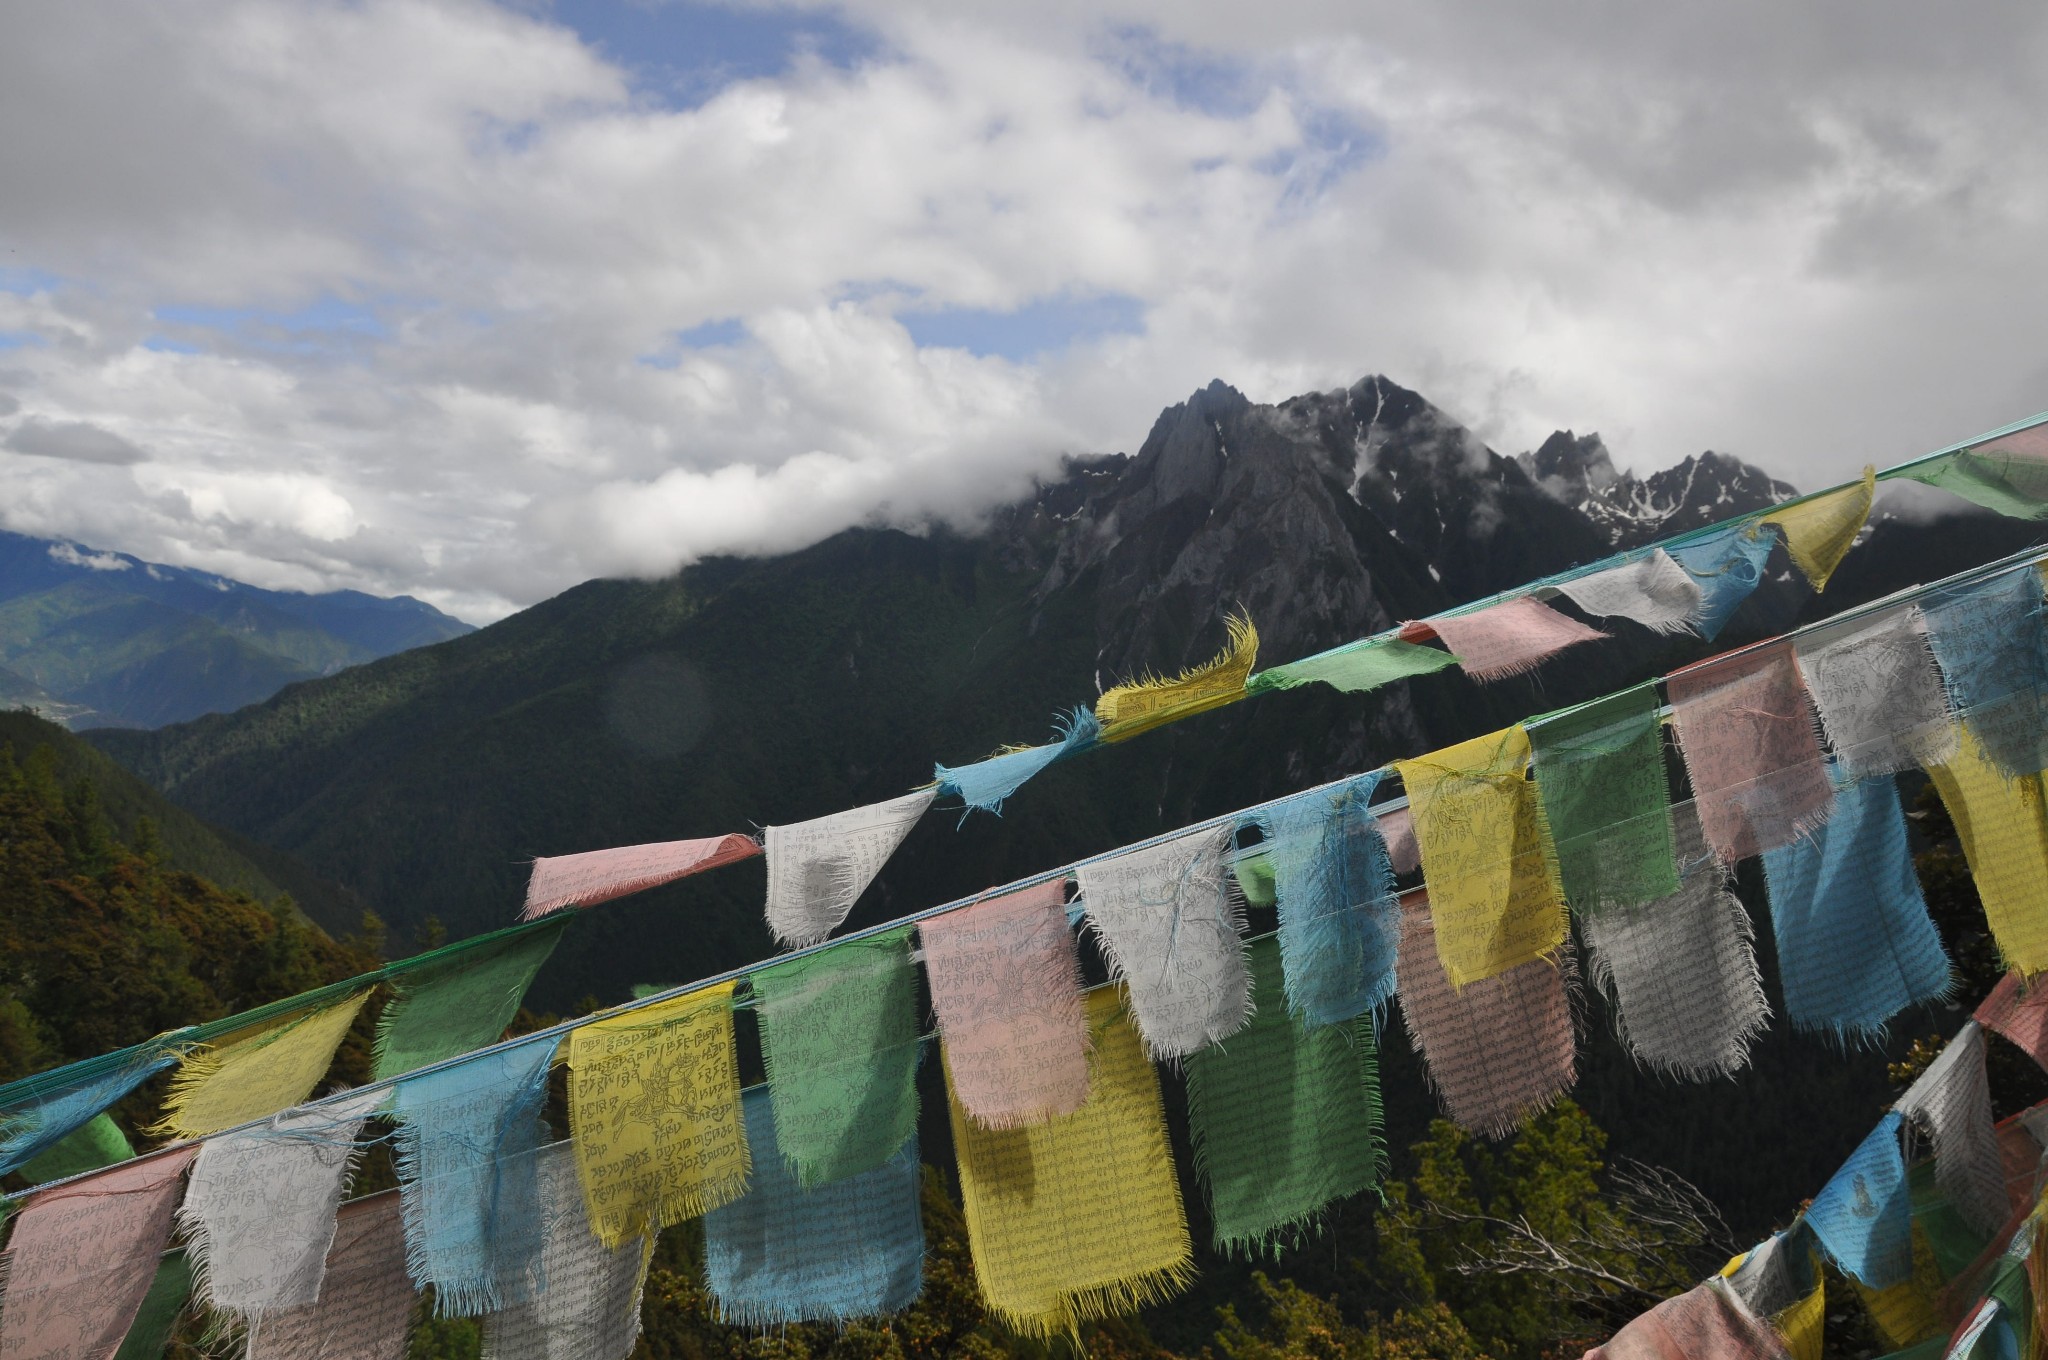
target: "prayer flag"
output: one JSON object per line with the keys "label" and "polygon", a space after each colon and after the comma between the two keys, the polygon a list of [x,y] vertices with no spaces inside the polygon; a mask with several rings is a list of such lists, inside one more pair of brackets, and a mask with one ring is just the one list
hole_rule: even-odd
{"label": "prayer flag", "polygon": [[934,776],[941,794],[959,797],[967,808],[999,813],[1003,802],[1026,782],[1056,762],[1100,743],[1101,726],[1095,715],[1083,707],[1059,719],[1059,740],[1043,746],[1010,748],[978,763],[954,767],[935,765]]}
{"label": "prayer flag", "polygon": [[1884,1289],[1910,1279],[1912,1271],[1911,1205],[1901,1141],[1903,1118],[1896,1111],[1885,1116],[1811,1202],[1805,1218],[1826,1251],[1844,1271],[1873,1289]]}
{"label": "prayer flag", "polygon": [[1555,953],[1567,938],[1568,917],[1559,893],[1534,785],[1525,774],[1531,750],[1527,731],[1517,726],[1394,765],[1406,788],[1424,875],[1435,907],[1433,931],[1438,955],[1452,986],[1459,988]]}
{"label": "prayer flag", "polygon": [[1670,675],[1664,682],[1703,831],[1714,852],[1727,864],[1796,841],[1826,821],[1835,797],[1817,737],[1817,715],[1797,669],[1790,643],[1782,640],[1703,662]]}
{"label": "prayer flag", "polygon": [[1403,902],[1402,975],[1399,1000],[1408,1031],[1449,1116],[1464,1128],[1494,1138],[1506,1137],[1528,1116],[1540,1111],[1571,1086],[1574,1079],[1574,1025],[1561,964],[1569,952],[1561,947],[1559,960],[1538,959],[1455,990],[1449,982],[1436,947],[1427,894],[1417,892]]}
{"label": "prayer flag", "polygon": [[2009,1214],[2004,1172],[1988,1086],[1982,1030],[1975,1020],[1965,1024],[1895,1106],[1933,1144],[1936,1183],[1949,1202],[1977,1231],[1995,1233]]}
{"label": "prayer flag", "polygon": [[1844,770],[1858,777],[1890,774],[1947,760],[1955,751],[1954,717],[1927,634],[1925,618],[1917,607],[1907,606],[1861,622],[1846,632],[1834,630],[1802,636],[1795,646],[1800,666],[1837,761]]}
{"label": "prayer flag", "polygon": [[1128,982],[1132,1014],[1152,1056],[1160,1061],[1183,1057],[1240,1030],[1250,1014],[1249,978],[1244,957],[1241,910],[1230,892],[1225,867],[1232,848],[1233,828],[1225,826],[1179,833],[1154,844],[1081,864],[1077,870],[1082,903],[1097,933],[1114,976]]}
{"label": "prayer flag", "polygon": [[2023,975],[2010,971],[1977,1008],[1974,1017],[1979,1024],[1995,1031],[2019,1047],[2044,1068],[2048,1070],[2048,987],[2028,987]]}
{"label": "prayer flag", "polygon": [[804,1321],[842,1322],[897,1312],[909,1306],[921,1290],[924,1241],[920,1208],[921,1171],[915,1139],[903,1144],[879,1167],[808,1190],[795,1181],[776,1145],[777,1123],[765,1091],[755,1089],[742,1095],[749,1141],[756,1150],[754,1179],[745,1195],[707,1214],[705,1221],[706,1283],[727,1323],[764,1329]]}
{"label": "prayer flag", "polygon": [[1858,483],[1789,504],[1760,516],[1756,524],[1776,526],[1783,535],[1789,555],[1817,592],[1824,590],[1830,576],[1849,550],[1867,520],[1875,489],[1875,469],[1866,466]]}
{"label": "prayer flag", "polygon": [[580,1026],[570,1032],[568,1098],[570,1122],[591,1229],[609,1247],[701,1214],[744,1193],[751,1164],[739,1109],[739,1081],[732,1027],[732,983],[725,981],[672,1000]]}
{"label": "prayer flag", "polygon": [[1309,1025],[1278,1003],[1283,987],[1283,963],[1278,942],[1268,938],[1250,951],[1255,1001],[1263,1000],[1251,1024],[1228,1044],[1192,1054],[1187,1062],[1188,1110],[1196,1168],[1207,1189],[1217,1250],[1252,1256],[1276,1246],[1290,1232],[1311,1224],[1335,1201],[1377,1188],[1385,1169],[1375,1044],[1371,1023],[1362,1016],[1342,1024]]}
{"label": "prayer flag", "polygon": [[796,824],[766,827],[767,889],[766,920],[778,943],[802,948],[822,941],[844,921],[852,906],[938,795],[936,785],[889,801],[850,810]]}
{"label": "prayer flag", "polygon": [[1755,532],[1755,526],[1737,523],[1719,531],[1667,549],[1670,556],[1703,592],[1695,627],[1704,637],[1712,641],[1757,587],[1776,537],[1775,533]]}
{"label": "prayer flag", "polygon": [[1638,905],[1611,908],[1579,918],[1594,981],[1614,999],[1616,1030],[1633,1056],[1647,1067],[1692,1081],[1729,1076],[1747,1064],[1751,1043],[1766,1029],[1770,1013],[1753,951],[1751,923],[1739,900],[1728,890],[1726,870],[1707,852],[1690,802],[1679,810],[1677,843],[1684,874],[1681,888],[1666,898]]}
{"label": "prayer flag", "polygon": [[1901,471],[1898,475],[1946,490],[1976,504],[2006,516],[2029,519],[2048,518],[2048,426],[2036,425]]}
{"label": "prayer flag", "polygon": [[1170,679],[1141,679],[1112,687],[1098,698],[1093,711],[1101,724],[1100,741],[1116,742],[1194,714],[1234,703],[1245,696],[1247,681],[1256,662],[1258,636],[1252,621],[1243,615],[1227,618],[1228,644],[1216,658]]}
{"label": "prayer flag", "polygon": [[1248,678],[1247,693],[1286,689],[1319,682],[1345,692],[1366,693],[1401,679],[1428,674],[1459,664],[1460,658],[1449,651],[1391,638],[1375,638],[1349,644],[1301,660],[1266,669]]}
{"label": "prayer flag", "polygon": [[1785,1345],[1770,1327],[1751,1314],[1722,1282],[1715,1278],[1662,1303],[1632,1321],[1604,1345],[1587,1352],[1584,1360],[1789,1360]]}
{"label": "prayer flag", "polygon": [[167,1094],[165,1115],[155,1132],[174,1138],[201,1137],[270,1115],[304,1101],[331,1066],[335,1052],[371,991],[367,988],[332,1005],[300,1012],[225,1044],[205,1048],[185,1056]]}
{"label": "prayer flag", "polygon": [[1556,583],[1554,588],[1588,614],[1597,617],[1625,617],[1653,631],[1666,634],[1692,631],[1702,607],[1703,593],[1698,583],[1662,548],[1655,548],[1613,567]]}
{"label": "prayer flag", "polygon": [[967,1115],[991,1130],[1015,1128],[1074,1113],[1085,1100],[1088,1088],[1088,1036],[1076,943],[1066,917],[1064,878],[983,901],[919,923],[924,960],[955,1099]]}
{"label": "prayer flag", "polygon": [[[1384,1007],[1394,990],[1399,937],[1399,912],[1387,849],[1368,805],[1382,774],[1374,772],[1264,806],[1253,817],[1264,838],[1254,849],[1272,874],[1288,1009],[1309,1025],[1339,1024]],[[1237,868],[1242,883],[1246,860],[1241,855]]]}
{"label": "prayer flag", "polygon": [[1668,784],[1664,761],[1660,701],[1654,685],[1646,684],[1527,724],[1536,796],[1556,854],[1560,884],[1566,900],[1584,917],[1614,906],[1637,905],[1679,892]]}
{"label": "prayer flag", "polygon": [[482,1360],[624,1360],[633,1350],[641,1332],[641,1295],[653,1240],[642,1236],[609,1249],[592,1234],[579,1187],[574,1153],[566,1141],[533,1152],[541,1213],[539,1286],[530,1299],[487,1317],[483,1327]]}
{"label": "prayer flag", "polygon": [[548,1072],[558,1041],[551,1036],[398,1080],[390,1104],[398,1126],[393,1143],[402,1193],[409,1270],[419,1286],[434,1285],[437,1312],[444,1316],[473,1316],[496,1311],[530,1296],[538,1253],[538,1192],[531,1153],[541,1144]]}
{"label": "prayer flag", "polygon": [[1839,1038],[1868,1038],[1880,1032],[1888,1019],[1910,1006],[1946,996],[1950,986],[1949,959],[1928,912],[1907,844],[1905,820],[1890,775],[1841,784],[1834,817],[1808,838],[1763,854],[1787,1016],[1797,1029],[1833,1031]]}
{"label": "prayer flag", "polygon": [[123,1161],[135,1156],[131,1144],[109,1115],[100,1113],[23,1165],[21,1171],[24,1179],[32,1184],[62,1179]]}
{"label": "prayer flag", "polygon": [[1018,1333],[1039,1337],[1078,1333],[1079,1323],[1163,1301],[1183,1289],[1193,1277],[1192,1251],[1170,1149],[1158,1079],[1127,1016],[1121,989],[1108,986],[1088,996],[1088,1018],[1093,1038],[1089,1097],[1077,1113],[1039,1125],[1000,1131],[982,1128],[950,1101],[969,1241],[984,1301],[996,1318]]}
{"label": "prayer flag", "polygon": [[114,1360],[160,1360],[172,1332],[189,1301],[193,1283],[192,1270],[187,1253],[173,1250],[163,1256],[138,1312],[114,1356]]}
{"label": "prayer flag", "polygon": [[407,1253],[399,1193],[387,1191],[340,1207],[318,1300],[260,1319],[249,1331],[246,1360],[404,1360],[417,1297],[407,1270]]}
{"label": "prayer flag", "polygon": [[373,1050],[375,1080],[386,1080],[495,1043],[515,1017],[532,979],[554,950],[567,920],[558,925],[509,936],[485,947],[468,950],[393,978],[395,995],[380,1015]]}
{"label": "prayer flag", "polygon": [[535,858],[520,919],[530,920],[571,907],[590,907],[760,854],[762,847],[749,836],[730,834],[724,836],[634,845],[568,855]]}
{"label": "prayer flag", "polygon": [[[171,1047],[151,1045],[102,1072],[77,1078],[35,1096],[32,1103],[19,1104],[0,1115],[0,1174],[24,1168],[26,1164],[83,1128],[155,1074],[175,1065],[179,1055]],[[45,1175],[32,1178],[40,1181],[56,1177]]]}
{"label": "prayer flag", "polygon": [[1931,647],[1939,661],[1953,705],[1975,736],[1986,758],[2006,777],[2033,776],[2048,767],[2048,628],[2043,628],[2042,579],[2031,567],[1940,592],[1923,606]]}
{"label": "prayer flag", "polygon": [[910,957],[911,926],[841,943],[829,949],[771,965],[750,975],[779,1148],[801,1184],[810,1187],[873,1169],[888,1161],[915,1132],[918,1108],[915,1077],[921,1053],[916,969]]}
{"label": "prayer flag", "polygon": [[1986,755],[1971,722],[1962,723],[1957,756],[1928,770],[1954,823],[1995,940],[2006,965],[2030,978],[2048,968],[2048,901],[2043,901],[2042,886],[2048,882],[2048,804],[2039,774],[2007,778]]}
{"label": "prayer flag", "polygon": [[1571,646],[1606,638],[1611,635],[1567,617],[1530,596],[1519,596],[1473,612],[1440,616],[1409,626],[1419,635],[1425,631],[1433,633],[1456,655],[1465,674],[1481,684],[1530,672],[1550,657]]}
{"label": "prayer flag", "polygon": [[123,1163],[82,1180],[30,1195],[13,1226],[6,1251],[0,1254],[0,1354],[11,1360],[92,1360],[113,1355],[139,1312],[157,1274],[159,1255],[168,1244],[182,1179],[198,1148],[188,1146]]}

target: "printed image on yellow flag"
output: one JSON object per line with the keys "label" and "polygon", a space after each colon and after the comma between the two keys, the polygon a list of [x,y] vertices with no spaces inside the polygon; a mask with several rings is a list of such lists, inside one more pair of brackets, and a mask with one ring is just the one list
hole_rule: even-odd
{"label": "printed image on yellow flag", "polygon": [[1782,531],[1789,555],[1816,591],[1823,591],[1830,576],[1848,552],[1866,520],[1874,498],[1875,470],[1866,466],[1859,483],[1760,517],[1757,525],[1774,524]]}
{"label": "printed image on yellow flag", "polygon": [[1953,759],[1927,769],[1953,821],[1999,951],[2010,968],[2029,976],[2048,970],[2048,901],[2040,887],[2048,881],[2048,807],[2044,807],[2042,775],[2032,774],[2009,780],[1990,760],[1967,719],[1961,725],[1959,750]]}
{"label": "printed image on yellow flag", "polygon": [[705,1213],[742,1195],[752,1166],[741,1117],[739,1078],[732,1029],[732,982],[725,982],[670,1001],[579,1027],[569,1034],[568,1114],[591,1229],[609,1249],[641,1235]]}
{"label": "printed image on yellow flag", "polygon": [[1403,779],[1430,901],[1438,954],[1451,985],[1462,987],[1554,953],[1567,937],[1568,919],[1540,812],[1536,787],[1525,774],[1531,746],[1525,729],[1517,726],[1394,765]]}
{"label": "printed image on yellow flag", "polygon": [[984,1300],[992,1313],[1014,1332],[1039,1337],[1076,1333],[1081,1322],[1161,1302],[1184,1288],[1194,1274],[1190,1239],[1169,1146],[1158,1079],[1129,1020],[1121,987],[1105,987],[1088,996],[1088,1021],[1093,1043],[1089,1096],[1076,1113],[1021,1128],[992,1131],[964,1114],[948,1077],[949,1102],[971,1250]]}
{"label": "printed image on yellow flag", "polygon": [[1238,616],[1227,619],[1229,641],[1225,649],[1215,658],[1172,679],[1141,679],[1114,686],[1099,697],[1093,710],[1102,727],[1100,741],[1116,742],[1194,714],[1223,706],[1245,697],[1246,685],[1257,659],[1258,636],[1250,618]]}
{"label": "printed image on yellow flag", "polygon": [[166,1097],[164,1119],[151,1131],[170,1138],[198,1138],[271,1115],[305,1101],[331,1065],[336,1050],[371,992],[368,988],[335,1004],[291,1016],[248,1036],[202,1049],[184,1058]]}

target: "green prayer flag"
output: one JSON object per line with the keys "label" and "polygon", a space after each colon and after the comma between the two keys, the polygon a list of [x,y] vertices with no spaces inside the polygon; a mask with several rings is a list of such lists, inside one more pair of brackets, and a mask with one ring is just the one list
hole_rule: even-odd
{"label": "green prayer flag", "polygon": [[1189,1118],[1196,1167],[1206,1186],[1213,1219],[1213,1241],[1220,1251],[1251,1255],[1274,1248],[1289,1230],[1309,1225],[1334,1201],[1377,1188],[1386,1168],[1373,1032],[1369,1015],[1335,1025],[1308,1026],[1291,1013],[1284,1000],[1282,958],[1277,937],[1254,942],[1250,952],[1255,1014],[1250,1024],[1223,1044],[1198,1051],[1186,1059]]}
{"label": "green prayer flag", "polygon": [[1945,490],[2002,515],[2025,519],[2048,519],[2048,462],[1997,446],[2005,441],[1992,441],[1991,445],[1977,450],[1962,450],[1925,464],[1904,470],[1897,475]]}
{"label": "green prayer flag", "polygon": [[1908,1182],[1914,1223],[1932,1249],[1936,1265],[1945,1282],[1952,1281],[1966,1271],[1989,1243],[1986,1235],[1974,1228],[1941,1190],[1936,1179],[1934,1162],[1926,1161],[1909,1167]]}
{"label": "green prayer flag", "polygon": [[1527,724],[1539,802],[1554,846],[1562,890],[1572,908],[1593,913],[1604,907],[1637,905],[1673,895],[1680,889],[1660,725],[1660,702],[1654,685],[1647,684]]}
{"label": "green prayer flag", "polygon": [[1367,692],[1403,678],[1427,674],[1458,664],[1459,658],[1443,649],[1388,638],[1358,642],[1301,660],[1266,669],[1250,677],[1245,688],[1250,693],[1292,688],[1319,681],[1348,692]]}
{"label": "green prayer flag", "polygon": [[39,1184],[95,1170],[132,1158],[135,1154],[130,1142],[108,1114],[101,1113],[20,1167],[21,1174],[30,1184]]}
{"label": "green prayer flag", "polygon": [[393,979],[395,995],[380,1016],[374,1047],[374,1079],[390,1079],[496,1042],[513,1019],[534,976],[552,952],[570,918],[565,916],[537,930],[512,932],[496,944],[451,956]]}
{"label": "green prayer flag", "polygon": [[173,1328],[186,1305],[192,1289],[192,1269],[185,1252],[177,1251],[163,1257],[134,1321],[114,1356],[114,1360],[160,1360]]}
{"label": "green prayer flag", "polygon": [[808,1188],[866,1172],[886,1163],[915,1131],[918,1107],[915,1079],[920,1054],[917,973],[910,956],[911,927],[907,926],[761,969],[750,976],[778,1145],[800,1184]]}

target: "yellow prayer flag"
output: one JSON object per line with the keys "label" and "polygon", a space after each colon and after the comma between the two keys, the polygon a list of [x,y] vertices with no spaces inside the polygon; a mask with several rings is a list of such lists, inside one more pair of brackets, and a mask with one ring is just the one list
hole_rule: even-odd
{"label": "yellow prayer flag", "polygon": [[1534,785],[1525,774],[1531,746],[1525,730],[1518,726],[1396,764],[1406,790],[1429,898],[1438,954],[1451,985],[1462,987],[1554,953],[1566,939],[1568,919]]}
{"label": "yellow prayer flag", "polygon": [[1928,770],[1954,823],[1999,951],[2010,967],[2030,977],[2048,968],[2048,901],[2042,897],[2042,885],[2048,882],[2048,807],[2044,807],[2043,778],[2035,773],[2008,780],[1989,759],[1968,720],[1962,721],[1957,755]]}
{"label": "yellow prayer flag", "polygon": [[1866,465],[1859,483],[1761,516],[1758,524],[1774,524],[1782,531],[1789,555],[1816,591],[1823,591],[1831,574],[1846,555],[1866,520],[1874,498],[1875,471]]}
{"label": "yellow prayer flag", "polygon": [[306,1100],[332,1063],[335,1052],[372,990],[367,988],[333,1005],[299,1013],[227,1043],[197,1050],[183,1059],[166,1098],[164,1118],[150,1131],[171,1138],[199,1138],[285,1110]]}
{"label": "yellow prayer flag", "polygon": [[1208,663],[1188,670],[1173,679],[1144,679],[1114,686],[1097,699],[1094,711],[1102,726],[1100,740],[1113,743],[1196,713],[1230,704],[1244,697],[1246,683],[1255,665],[1259,638],[1249,617],[1235,616],[1227,620],[1229,641],[1224,651]]}
{"label": "yellow prayer flag", "polygon": [[1814,1289],[1807,1297],[1781,1311],[1770,1319],[1771,1325],[1782,1337],[1793,1360],[1823,1360],[1825,1312],[1824,1281],[1817,1260],[1813,1265]]}
{"label": "yellow prayer flag", "polygon": [[578,1169],[592,1231],[611,1249],[629,1239],[705,1213],[742,1195],[752,1166],[740,1111],[740,1088],[731,1021],[733,982],[727,981],[657,1005],[579,1026],[569,1034],[568,1105]]}
{"label": "yellow prayer flag", "polygon": [[1889,1349],[1901,1350],[1947,1331],[1936,1303],[1944,1284],[1930,1244],[1924,1233],[1916,1226],[1913,1232],[1913,1273],[1907,1278],[1878,1291],[1850,1278]]}
{"label": "yellow prayer flag", "polygon": [[1191,1244],[1170,1152],[1158,1079],[1126,1014],[1122,988],[1109,986],[1088,996],[1088,1017],[1093,1043],[1088,1100],[1073,1114],[1017,1129],[990,1130],[964,1114],[948,1074],[949,1103],[970,1244],[984,1300],[991,1312],[1015,1332],[1040,1337],[1076,1333],[1081,1322],[1146,1306],[1178,1293],[1194,1277]]}

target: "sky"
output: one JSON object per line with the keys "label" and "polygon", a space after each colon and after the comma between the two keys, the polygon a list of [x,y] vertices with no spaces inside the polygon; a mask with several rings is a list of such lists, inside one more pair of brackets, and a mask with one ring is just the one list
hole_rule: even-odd
{"label": "sky", "polygon": [[1545,0],[1511,6],[1359,0],[1089,0],[700,4],[631,0],[71,0],[0,0],[0,525],[290,589],[409,593],[483,623],[597,575],[661,575],[706,554],[786,552],[856,523],[968,527],[1076,453],[1135,451],[1159,410],[1218,377],[1263,402],[1385,373],[1512,454],[1559,428],[1600,431],[1619,463],[1644,473],[1713,447],[1813,488],[2048,409],[2048,6],[1860,0],[1672,6]]}

